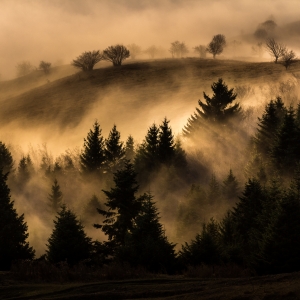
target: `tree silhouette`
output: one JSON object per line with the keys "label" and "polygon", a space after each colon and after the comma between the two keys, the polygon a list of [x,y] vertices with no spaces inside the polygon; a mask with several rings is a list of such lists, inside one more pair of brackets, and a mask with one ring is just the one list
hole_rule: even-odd
{"label": "tree silhouette", "polygon": [[277,63],[279,58],[283,56],[283,55],[286,51],[286,47],[283,45],[277,42],[276,42],[274,38],[268,38],[266,41],[266,42],[265,46],[267,50],[275,59],[275,61],[273,62]]}
{"label": "tree silhouette", "polygon": [[123,60],[124,60],[130,56],[130,52],[125,46],[121,45],[118,44],[118,45],[108,47],[108,48],[103,51],[103,57],[104,59],[112,62],[114,66],[119,66],[121,65]]}
{"label": "tree silhouette", "polygon": [[49,74],[50,73],[51,63],[49,62],[41,61],[39,65],[39,69],[41,69],[45,74]]}
{"label": "tree silhouette", "polygon": [[130,134],[126,141],[125,150],[125,158],[128,160],[134,161],[133,160],[135,156],[134,141],[134,140],[132,136]]}
{"label": "tree silhouette", "polygon": [[98,49],[93,51],[88,51],[84,52],[74,60],[73,61],[71,64],[75,67],[80,69],[83,71],[89,71],[93,70],[94,66],[103,59],[103,56]]}
{"label": "tree silhouette", "polygon": [[98,209],[98,212],[105,217],[103,224],[95,224],[95,228],[101,228],[104,233],[108,236],[108,239],[117,245],[124,245],[127,233],[133,229],[135,219],[140,212],[143,195],[137,198],[135,195],[139,187],[136,180],[136,173],[133,168],[133,166],[129,161],[125,161],[124,169],[118,170],[114,173],[114,182],[115,186],[109,191],[103,190],[107,198],[107,202],[104,205],[109,209],[105,210]]}
{"label": "tree silhouette", "polygon": [[130,233],[127,234],[124,245],[120,250],[119,255],[122,261],[126,261],[135,266],[142,266],[152,272],[165,271],[171,272],[174,267],[175,261],[174,244],[167,241],[163,227],[159,221],[159,214],[152,199],[154,198],[149,192],[143,201],[140,213],[139,213],[135,219],[135,223]]}
{"label": "tree silhouette", "polygon": [[4,174],[12,171],[13,170],[13,166],[14,164],[12,156],[10,152],[6,146],[5,144],[0,141],[0,170],[1,168]]}
{"label": "tree silhouette", "polygon": [[100,173],[103,169],[104,163],[105,162],[104,145],[103,137],[101,135],[101,131],[100,126],[96,120],[93,126],[93,130],[90,130],[88,134],[86,139],[84,139],[84,148],[80,156],[80,162],[83,172],[86,174]]}
{"label": "tree silhouette", "polygon": [[3,171],[0,169],[0,238],[0,270],[8,270],[11,266],[12,260],[25,259],[34,259],[34,250],[30,247],[28,242],[26,241],[28,237],[27,229],[27,225],[24,221],[24,216],[22,213],[19,217],[14,206],[14,202],[10,200],[10,190],[6,183],[8,174],[3,174]]}
{"label": "tree silhouette", "polygon": [[64,204],[53,222],[54,222],[54,228],[52,233],[48,241],[46,253],[46,257],[50,262],[55,263],[66,261],[70,265],[74,265],[81,261],[90,257],[92,247],[91,240],[84,231],[84,228],[78,220],[75,214],[71,210],[67,209]]}
{"label": "tree silhouette", "polygon": [[236,99],[237,95],[233,91],[233,89],[228,89],[228,87],[223,81],[221,77],[217,82],[213,83],[211,87],[214,94],[212,98],[211,98],[204,93],[203,92],[206,103],[205,103],[200,100],[198,101],[200,108],[196,108],[196,112],[189,118],[186,126],[184,127],[183,132],[186,136],[190,135],[204,126],[204,121],[208,122],[208,124],[217,124],[224,125],[228,123],[231,119],[235,118],[242,117],[240,104],[238,103],[232,105],[232,102]]}
{"label": "tree silhouette", "polygon": [[106,160],[106,167],[113,172],[120,167],[125,155],[125,150],[123,146],[123,142],[120,141],[120,133],[117,129],[115,124],[109,134],[108,139],[105,140],[105,144],[104,153]]}
{"label": "tree silhouette", "polygon": [[57,180],[55,179],[53,184],[51,188],[51,192],[48,196],[49,204],[50,207],[53,212],[57,212],[60,207],[61,207],[62,203],[63,195],[60,189],[60,187]]}
{"label": "tree silhouette", "polygon": [[224,48],[226,45],[226,41],[225,36],[221,34],[218,34],[214,36],[212,40],[209,44],[207,48],[207,51],[213,55],[214,60],[217,54],[218,55],[222,53]]}

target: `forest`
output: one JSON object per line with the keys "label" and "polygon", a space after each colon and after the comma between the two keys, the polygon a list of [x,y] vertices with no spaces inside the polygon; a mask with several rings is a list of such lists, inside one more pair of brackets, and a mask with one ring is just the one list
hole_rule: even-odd
{"label": "forest", "polygon": [[[175,137],[171,125],[172,121],[166,117],[158,123],[150,125],[141,143],[135,143],[135,138],[129,135],[124,143],[116,124],[112,127],[106,139],[102,134],[101,120],[92,121],[90,130],[83,139],[81,151],[68,151],[53,159],[45,147],[39,151],[33,149],[16,162],[4,140],[0,145],[0,270],[16,270],[34,273],[46,266],[48,270],[65,267],[76,269],[80,264],[91,270],[100,270],[109,266],[116,266],[153,273],[179,274],[205,266],[214,272],[220,267],[230,270],[234,267],[243,272],[259,275],[300,271],[300,241],[299,237],[300,227],[300,103],[285,103],[280,96],[270,99],[256,122],[255,129],[249,135],[247,111],[238,101],[243,91],[226,85],[226,78],[211,83],[211,91],[203,91],[203,98],[182,129],[182,134]],[[26,219],[40,216],[36,226],[41,228],[40,235],[32,237]],[[227,166],[226,177],[212,169],[211,161],[218,165]],[[191,151],[189,145],[198,145],[198,149],[210,149],[209,159],[200,151]],[[30,216],[24,214],[20,208],[35,212]],[[17,212],[14,200],[18,202]]]}

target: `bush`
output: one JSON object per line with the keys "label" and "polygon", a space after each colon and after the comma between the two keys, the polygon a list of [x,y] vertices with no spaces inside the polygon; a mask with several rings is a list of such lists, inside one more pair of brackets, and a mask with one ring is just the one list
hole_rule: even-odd
{"label": "bush", "polygon": [[95,51],[90,51],[82,53],[81,55],[74,60],[73,61],[71,64],[75,67],[81,69],[83,70],[81,71],[89,71],[93,70],[94,66],[103,59],[103,56],[98,49],[98,51],[93,50]]}
{"label": "bush", "polygon": [[121,45],[114,45],[116,46],[111,46],[104,50],[103,55],[104,59],[112,62],[114,66],[119,66],[121,65],[123,60],[124,60],[130,56],[130,52],[125,46]]}

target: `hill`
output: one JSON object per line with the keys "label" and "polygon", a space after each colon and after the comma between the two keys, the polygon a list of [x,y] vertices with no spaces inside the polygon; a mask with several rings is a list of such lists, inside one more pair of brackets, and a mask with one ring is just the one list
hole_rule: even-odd
{"label": "hill", "polygon": [[[188,58],[184,59],[165,59],[150,61],[130,62],[120,67],[107,67],[96,69],[89,73],[80,72],[40,85],[41,80],[31,89],[32,84],[26,87],[26,78],[21,78],[1,85],[3,92],[1,103],[0,120],[0,127],[13,123],[16,125],[16,129],[20,127],[25,128],[50,127],[59,130],[72,130],[84,123],[87,129],[92,123],[96,119],[109,130],[115,122],[126,134],[130,133],[142,137],[149,125],[154,122],[159,122],[166,116],[170,119],[175,132],[180,132],[182,127],[197,105],[197,99],[202,98],[203,92],[210,93],[210,85],[219,78],[223,78],[229,87],[246,86],[259,86],[268,85],[289,80],[297,80],[300,73],[300,63],[294,64],[288,72],[281,64],[244,62],[239,61]],[[21,94],[13,96],[15,91],[21,90]],[[65,69],[66,74],[70,73],[69,69]],[[10,95],[9,90],[13,90]],[[143,133],[138,132],[143,129]]]}

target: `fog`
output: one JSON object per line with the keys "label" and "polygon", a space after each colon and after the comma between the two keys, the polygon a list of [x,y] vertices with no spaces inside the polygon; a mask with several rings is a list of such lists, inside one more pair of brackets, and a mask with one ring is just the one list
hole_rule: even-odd
{"label": "fog", "polygon": [[287,2],[282,0],[251,1],[245,0],[237,1],[227,0],[223,1],[217,0],[212,1],[178,0],[152,1],[124,0],[111,1],[107,0],[63,0],[0,0],[0,38],[2,42],[0,52],[0,71],[2,80],[14,77],[16,72],[15,67],[20,61],[29,61],[36,67],[41,60],[51,61],[53,65],[63,63],[67,64],[84,50],[103,49],[112,44],[121,43],[125,44],[135,43],[144,48],[154,44],[168,49],[171,42],[175,40],[183,41],[191,48],[199,44],[207,44],[214,34],[221,33],[229,37],[234,37],[244,33],[251,33],[257,28],[258,24],[270,18],[274,19],[279,26],[294,21],[298,21],[298,0],[292,0]]}
{"label": "fog", "polygon": [[[157,80],[150,78],[141,83],[134,79],[96,88],[88,83],[90,79],[81,74],[73,76],[78,70],[65,66],[64,75],[59,76],[54,72],[46,78],[31,80],[32,86],[22,85],[19,81],[15,86],[22,86],[19,91],[11,90],[9,96],[0,96],[7,109],[9,101],[14,101],[10,108],[13,115],[4,117],[8,124],[1,120],[0,140],[8,145],[15,161],[15,170],[22,156],[30,155],[37,171],[40,167],[42,157],[46,155],[53,163],[67,154],[74,159],[74,165],[78,168],[78,158],[84,140],[96,119],[100,124],[105,139],[115,123],[124,142],[131,133],[137,145],[142,143],[149,127],[154,123],[159,125],[164,117],[168,118],[175,137],[180,135],[184,150],[188,153],[191,167],[202,168],[203,174],[200,184],[207,184],[212,173],[216,174],[220,183],[231,167],[242,185],[245,178],[244,169],[240,166],[245,163],[245,149],[267,102],[281,95],[287,104],[297,104],[299,91],[299,75],[278,70],[284,66],[272,66],[275,77],[265,76],[264,69],[247,68],[252,77],[242,70],[228,70],[227,64],[218,66],[217,73],[185,67],[184,71],[178,71]],[[169,48],[171,42],[177,40],[185,42],[190,50],[188,57],[197,56],[191,48],[200,44],[207,45],[214,34],[223,33],[229,43],[219,60],[233,57],[264,61],[273,60],[266,52],[259,58],[251,50],[251,45],[255,44],[253,33],[262,22],[272,18],[280,28],[294,21],[299,21],[298,11],[299,1],[268,0],[264,1],[248,1],[214,0],[210,1],[182,0],[149,1],[129,0],[63,0],[0,0],[0,38],[2,42],[0,50],[0,80],[8,80],[16,77],[16,64],[27,60],[37,67],[41,60],[50,61],[53,66],[67,65],[82,52],[97,49],[103,50],[108,46],[119,43],[126,45],[135,43],[145,49],[153,44],[164,49],[159,58],[170,58]],[[181,137],[182,129],[197,106],[198,99],[203,100],[203,91],[212,96],[210,86],[221,74],[225,74],[224,80],[229,87],[240,91],[238,99],[246,115],[244,123],[244,140],[238,136],[224,135],[212,141],[210,135],[204,132],[193,142]],[[52,182],[40,176],[41,172],[28,182],[26,193],[13,191],[13,197],[19,213],[24,213],[30,235],[29,239],[39,256],[44,253],[46,243],[51,231],[54,215],[49,213],[47,199]],[[175,193],[165,196],[161,188],[171,175],[162,171],[149,186],[158,205],[167,234],[177,243],[185,240],[176,240],[176,209],[185,198],[189,188],[183,184]],[[69,206],[84,220],[84,208],[94,192],[103,204],[105,200],[101,188],[109,188],[93,182],[89,185],[82,182],[78,174],[70,182],[62,177],[60,182],[64,196]],[[93,238],[104,239],[103,234],[91,227],[92,222],[100,222],[97,218],[86,224],[86,230]],[[299,51],[294,35],[283,35],[281,30],[280,39],[295,47],[295,52]],[[228,207],[219,206],[207,212],[206,221],[212,216],[220,216]],[[31,98],[8,98],[41,86]],[[56,79],[70,75],[64,82],[56,84]],[[241,45],[229,44],[238,39],[243,40]],[[96,68],[108,67],[102,61]],[[140,61],[146,61],[149,57],[142,55]],[[228,151],[226,143],[235,147]],[[135,82],[135,86],[127,86],[128,82]],[[27,109],[26,100],[31,101]],[[39,98],[45,91],[45,98]]]}

